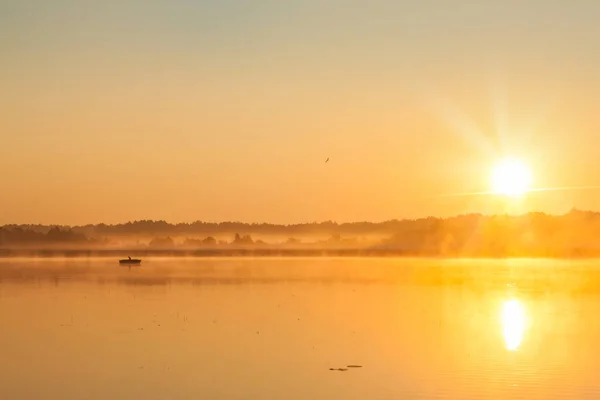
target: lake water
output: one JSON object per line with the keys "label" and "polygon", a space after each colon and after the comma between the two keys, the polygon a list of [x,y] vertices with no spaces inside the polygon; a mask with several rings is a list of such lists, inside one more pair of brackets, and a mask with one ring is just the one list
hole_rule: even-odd
{"label": "lake water", "polygon": [[0,259],[0,399],[270,399],[496,399],[529,399],[600,398],[600,261],[471,260],[323,259],[149,259],[139,268],[120,267],[113,259]]}

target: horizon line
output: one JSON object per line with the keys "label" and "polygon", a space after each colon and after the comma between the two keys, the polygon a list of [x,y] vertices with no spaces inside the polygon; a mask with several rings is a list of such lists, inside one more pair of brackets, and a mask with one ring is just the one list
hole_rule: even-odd
{"label": "horizon line", "polygon": [[[328,223],[339,225],[345,225],[365,223],[372,224],[381,224],[391,222],[414,221],[432,218],[441,220],[476,215],[485,217],[502,216],[518,217],[525,216],[532,214],[543,214],[547,216],[565,216],[574,211],[579,212],[600,214],[600,210],[586,210],[573,207],[570,210],[563,213],[551,213],[540,211],[530,211],[522,213],[499,213],[491,214],[479,212],[469,212],[451,215],[452,216],[435,216],[431,215],[412,218],[393,218],[385,220],[374,221],[364,220],[358,220],[341,222],[334,220],[324,220],[318,221],[285,223],[261,222],[248,222],[231,220],[213,221],[194,220],[189,222],[171,222],[161,219],[142,219],[116,223],[105,223],[105,222],[81,224],[56,224],[34,223],[11,223],[1,224],[0,228],[12,226],[29,226],[52,227],[61,227],[80,228],[103,225],[110,226],[119,226],[143,222],[163,222],[171,226],[184,225],[191,225],[200,223],[207,224],[214,224],[218,225],[223,224],[260,225],[283,226],[318,225]],[[489,194],[486,192],[475,192],[469,194]],[[454,196],[451,194],[444,196]]]}

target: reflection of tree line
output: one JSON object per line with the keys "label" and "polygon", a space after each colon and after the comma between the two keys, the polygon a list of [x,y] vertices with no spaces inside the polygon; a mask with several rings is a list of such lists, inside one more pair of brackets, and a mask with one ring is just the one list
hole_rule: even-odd
{"label": "reflection of tree line", "polygon": [[[84,227],[0,226],[0,247],[7,248],[28,245],[42,247],[46,244],[76,244],[93,248],[94,244],[110,249],[111,240],[97,233],[105,234],[109,232],[138,234],[153,231],[160,233],[171,230],[185,232],[182,226],[186,227],[188,233],[199,227],[203,229],[214,228],[214,232],[202,237],[189,237],[177,243],[170,235],[155,234],[151,241],[135,249],[148,251],[175,250],[211,255],[235,251],[241,254],[268,255],[283,251],[293,255],[319,255],[319,249],[326,249],[344,255],[378,255],[393,254],[447,256],[582,256],[600,254],[600,247],[597,239],[600,235],[600,213],[573,210],[567,214],[556,216],[539,213],[532,213],[520,216],[470,214],[445,219],[432,217],[421,219],[370,223],[338,224],[331,222],[317,224],[283,225],[227,223],[217,224],[200,223],[171,225],[164,222],[142,221],[119,225],[100,225]],[[252,237],[256,234],[272,234],[281,233],[294,234],[287,240],[269,243]],[[386,232],[388,238],[375,243],[358,240],[357,236]],[[234,233],[231,240],[216,239],[220,231],[239,227],[244,234]],[[330,238],[323,240],[313,240],[302,238],[301,232],[327,234]]]}
{"label": "reflection of tree line", "polygon": [[[525,262],[517,277],[512,273],[512,269],[505,264],[495,264],[492,260],[482,264],[469,264],[447,265],[449,268],[439,268],[443,263],[420,264],[417,269],[411,260],[407,270],[396,265],[381,269],[376,265],[366,266],[365,271],[376,271],[373,273],[348,273],[345,267],[336,270],[327,268],[316,273],[302,276],[289,275],[290,270],[286,268],[245,273],[227,270],[210,272],[191,269],[184,275],[173,275],[155,270],[143,273],[138,270],[119,267],[97,270],[77,268],[54,268],[50,267],[30,268],[0,268],[0,283],[20,283],[27,284],[50,283],[57,286],[74,282],[92,282],[99,285],[156,286],[178,285],[183,284],[197,286],[259,284],[263,285],[308,283],[325,285],[344,284],[378,285],[385,284],[402,285],[406,284],[424,286],[458,286],[471,288],[477,291],[497,290],[504,293],[508,282],[517,285],[520,295],[544,295],[547,291],[569,293],[597,293],[600,288],[600,278],[588,269],[569,267],[554,269],[548,274],[548,267],[555,267],[554,260],[539,266]],[[480,268],[485,265],[493,266],[493,272],[488,268]],[[350,268],[355,272],[360,271]]]}

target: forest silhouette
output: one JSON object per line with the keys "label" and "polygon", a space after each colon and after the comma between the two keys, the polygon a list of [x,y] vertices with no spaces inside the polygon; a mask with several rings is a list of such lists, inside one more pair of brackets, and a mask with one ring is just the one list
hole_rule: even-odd
{"label": "forest silhouette", "polygon": [[285,255],[319,255],[322,249],[334,255],[387,255],[462,257],[588,257],[600,255],[600,212],[574,210],[562,215],[552,215],[541,213],[530,213],[518,216],[469,214],[445,218],[430,217],[417,219],[393,220],[377,223],[371,222],[338,223],[331,221],[313,223],[282,225],[263,223],[222,222],[218,223],[199,222],[173,224],[163,221],[144,220],[112,225],[103,224],[79,226],[8,225],[0,226],[0,249],[3,255],[19,254],[19,250],[70,249],[97,251],[119,251],[125,249],[136,251],[216,255],[224,254]]}

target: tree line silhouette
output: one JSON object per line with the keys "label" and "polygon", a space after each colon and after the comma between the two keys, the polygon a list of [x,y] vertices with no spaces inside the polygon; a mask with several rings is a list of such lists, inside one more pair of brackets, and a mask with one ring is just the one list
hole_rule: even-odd
{"label": "tree line silhouette", "polygon": [[[173,236],[190,235],[213,235],[234,234],[238,232],[256,235],[295,236],[330,234],[360,235],[378,233],[391,233],[406,221],[392,220],[378,223],[374,222],[363,222],[341,223],[330,221],[294,224],[247,223],[239,222],[223,222],[215,223],[198,221],[190,223],[180,223],[172,224],[162,220],[157,221],[149,220],[141,220],[111,225],[102,223],[77,226],[60,226],[60,228],[68,229],[91,236],[134,235],[169,235]],[[38,232],[45,233],[54,226],[44,225],[33,225],[7,225],[2,228],[9,228],[17,227]]]}
{"label": "tree line silhouette", "polygon": [[[562,215],[552,215],[541,213],[530,213],[518,216],[469,214],[446,218],[429,217],[409,220],[393,220],[379,223],[367,222],[345,223],[327,222],[288,225],[262,224],[248,224],[237,222],[212,223],[170,224],[164,221],[138,221],[114,225],[103,224],[80,226],[7,225],[0,227],[0,248],[53,245],[110,246],[111,237],[134,236],[144,235],[153,239],[142,245],[148,248],[200,248],[226,246],[243,248],[258,247],[367,248],[373,250],[389,250],[398,254],[436,256],[581,256],[600,255],[600,212],[574,210]],[[268,243],[263,240],[253,238],[261,235],[269,235],[283,239]],[[375,234],[385,239],[369,240],[356,239]],[[325,240],[310,239],[311,235],[328,236]],[[227,233],[231,239],[216,239]],[[172,237],[184,237],[182,241],[177,241]]]}
{"label": "tree line silhouette", "polygon": [[53,243],[57,244],[64,243],[73,243],[80,244],[93,242],[94,241],[82,233],[77,232],[69,228],[53,226],[44,231],[36,230],[29,227],[17,226],[4,226],[0,227],[0,246],[14,244],[30,244]]}

